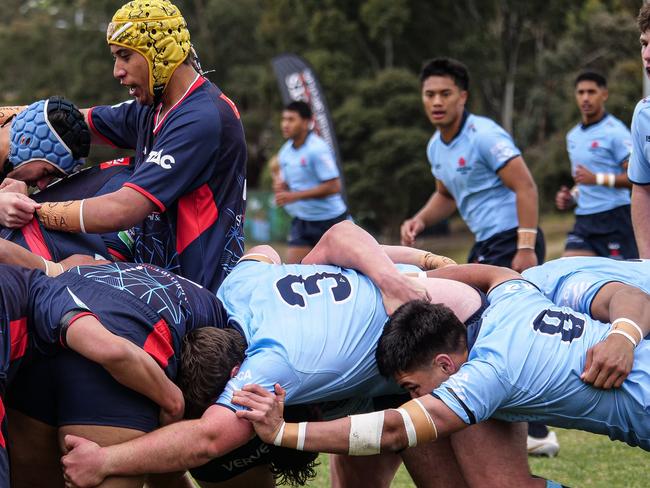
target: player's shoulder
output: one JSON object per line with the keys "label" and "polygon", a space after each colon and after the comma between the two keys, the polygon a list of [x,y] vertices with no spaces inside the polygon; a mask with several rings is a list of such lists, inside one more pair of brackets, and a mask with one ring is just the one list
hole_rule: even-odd
{"label": "player's shoulder", "polygon": [[608,113],[605,117],[604,123],[604,127],[606,131],[613,130],[621,132],[629,133],[629,129],[627,125],[622,121],[613,115]]}
{"label": "player's shoulder", "polygon": [[330,151],[330,147],[324,139],[314,132],[312,130],[308,135],[305,142],[305,146],[308,150],[317,152],[324,151]]}
{"label": "player's shoulder", "polygon": [[646,118],[650,117],[650,95],[649,97],[645,97],[640,100],[635,106],[633,118],[637,118],[639,116]]}
{"label": "player's shoulder", "polygon": [[583,127],[581,122],[579,122],[573,126],[567,133],[566,138],[569,139],[579,138],[582,134],[582,127]]}

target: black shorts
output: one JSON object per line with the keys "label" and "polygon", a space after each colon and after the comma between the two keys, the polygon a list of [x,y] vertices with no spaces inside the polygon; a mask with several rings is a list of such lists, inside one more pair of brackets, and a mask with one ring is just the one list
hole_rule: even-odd
{"label": "black shorts", "polygon": [[[468,258],[468,263],[477,263],[493,265],[505,267],[510,267],[513,259],[517,251],[517,228],[513,228],[496,234],[483,241],[476,242],[470,251]],[[542,230],[538,228],[535,247],[535,252],[539,264],[543,263],[545,255],[545,245],[544,236]]]}
{"label": "black shorts", "polygon": [[594,252],[598,256],[619,259],[638,259],[638,251],[635,240],[631,217],[631,205],[624,205],[608,211],[585,215],[577,215],[574,227],[567,237],[565,250],[585,250]]}
{"label": "black shorts", "polygon": [[295,217],[291,222],[290,232],[288,240],[289,246],[315,246],[325,232],[334,225],[349,218],[348,211],[332,219],[316,221],[308,221]]}
{"label": "black shorts", "polygon": [[30,417],[52,426],[75,425],[93,425],[128,428],[148,433],[158,427],[159,408],[154,402],[117,382],[103,367],[70,350],[61,350],[57,355],[50,357],[40,357],[20,368],[7,394],[7,405]]}

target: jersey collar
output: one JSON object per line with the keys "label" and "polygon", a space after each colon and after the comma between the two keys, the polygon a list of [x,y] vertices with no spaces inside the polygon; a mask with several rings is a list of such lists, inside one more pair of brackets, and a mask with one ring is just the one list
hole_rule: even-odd
{"label": "jersey collar", "polygon": [[445,142],[441,135],[440,138],[441,142],[447,146],[450,146],[462,133],[465,126],[465,124],[470,114],[466,109],[465,109],[462,116],[461,123],[457,132],[452,138],[449,142]]}
{"label": "jersey collar", "polygon": [[194,80],[190,85],[182,96],[169,110],[162,119],[159,120],[159,116],[161,112],[162,108],[162,102],[158,107],[155,114],[154,119],[154,126],[153,133],[156,134],[160,129],[170,113],[176,109],[188,96],[207,80],[200,75],[201,74],[197,74]]}
{"label": "jersey collar", "polygon": [[585,124],[581,123],[580,126],[582,130],[585,130],[591,127],[595,126],[599,124],[604,120],[606,119],[609,114],[605,111],[600,119],[596,121],[589,124]]}

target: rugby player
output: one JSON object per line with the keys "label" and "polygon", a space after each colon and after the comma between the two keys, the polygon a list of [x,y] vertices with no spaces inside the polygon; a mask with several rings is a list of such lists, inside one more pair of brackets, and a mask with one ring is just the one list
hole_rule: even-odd
{"label": "rugby player", "polygon": [[283,109],[281,126],[283,137],[288,139],[278,153],[280,178],[274,178],[275,201],[278,206],[282,206],[292,217],[287,256],[287,263],[299,263],[309,252],[332,225],[349,218],[347,207],[341,195],[341,184],[339,172],[333,152],[326,142],[311,130],[312,118],[312,110],[305,101],[293,101]]}
{"label": "rugby player", "polygon": [[[65,440],[70,452],[63,459],[67,475],[77,486],[93,486],[106,477],[115,474],[169,471],[200,465],[239,446],[249,439],[252,432],[250,424],[237,418],[235,413],[239,408],[231,402],[232,392],[252,381],[259,381],[272,388],[275,374],[287,379],[289,391],[288,404],[341,399],[357,395],[368,397],[397,391],[391,383],[378,378],[373,351],[386,318],[380,294],[364,275],[332,266],[300,265],[273,265],[279,258],[267,245],[253,248],[225,281],[218,294],[227,312],[230,326],[241,331],[246,341],[245,349],[211,329],[201,329],[189,335],[182,353],[183,366],[180,371],[192,381],[180,379],[186,398],[186,411],[202,418],[171,425],[129,443],[103,448],[78,437],[68,435]],[[495,464],[483,463],[480,467],[489,471],[498,466],[492,479],[505,479],[523,486],[544,484],[530,477],[526,460],[525,433],[520,426],[494,422],[486,424],[484,429],[470,429],[460,444],[467,446],[473,441],[483,443],[499,434],[499,449],[485,452]],[[422,280],[432,300],[445,300],[470,324],[484,305],[477,290],[453,281]],[[436,458],[443,467],[432,478],[441,486],[462,486],[465,482],[453,452],[447,443]],[[192,472],[203,486],[220,479],[217,460]],[[459,451],[465,463],[475,465],[478,454],[467,449]],[[367,272],[380,282],[390,273],[378,268]],[[411,286],[400,276],[396,289],[403,291]],[[381,258],[374,255],[370,257],[377,266]],[[277,317],[282,317],[282,324],[278,327]]]}
{"label": "rugby player", "polygon": [[638,254],[631,220],[629,182],[626,171],[632,143],[630,133],[624,123],[606,112],[604,104],[608,97],[607,80],[598,73],[587,71],[578,75],[575,81],[575,97],[583,119],[566,136],[568,152],[576,185],[572,191],[564,185],[556,195],[556,207],[561,210],[566,210],[577,204],[575,225],[568,235],[563,256],[601,256],[619,259],[637,258]]}
{"label": "rugby player", "polygon": [[467,261],[511,267],[519,272],[544,260],[544,241],[538,226],[538,199],[536,186],[519,150],[508,133],[493,121],[467,112],[465,107],[469,93],[469,75],[466,67],[458,61],[446,58],[438,58],[426,63],[420,75],[423,106],[427,116],[436,129],[427,147],[427,154],[436,182],[436,191],[422,209],[401,225],[401,244],[413,246],[417,235],[427,227],[447,218],[458,208],[461,216],[475,236],[476,241]]}
{"label": "rugby player", "polygon": [[234,103],[202,74],[191,45],[187,25],[178,8],[167,0],[132,0],[119,9],[108,26],[107,41],[115,61],[113,74],[128,90],[133,99],[113,106],[98,106],[83,112],[91,129],[92,143],[107,144],[123,149],[135,150],[135,169],[133,175],[116,191],[99,196],[67,201],[63,204],[43,202],[37,211],[40,221],[49,229],[70,232],[104,233],[134,228],[134,257],[136,261],[155,264],[189,278],[214,292],[243,253],[243,217],[244,211],[246,146],[239,114]]}
{"label": "rugby player", "polygon": [[[0,326],[2,330],[2,394],[14,379],[23,359],[27,363],[38,354],[50,355],[62,345],[84,357],[83,361],[97,362],[97,368],[129,388],[137,391],[159,405],[164,411],[163,418],[174,420],[182,416],[184,402],[180,390],[165,375],[162,370],[150,356],[127,340],[112,333],[96,314],[86,306],[73,289],[72,283],[57,281],[47,277],[43,273],[0,264]],[[5,425],[0,436],[0,485],[9,486],[9,468],[6,447]],[[0,409],[4,425],[5,409],[0,398]]]}
{"label": "rugby player", "polygon": [[[417,301],[405,304],[390,318],[377,347],[378,366],[384,375],[394,377],[415,399],[398,409],[321,423],[285,424],[281,415],[285,392],[278,384],[275,388],[276,396],[266,387],[251,385],[234,394],[233,402],[253,410],[240,410],[237,416],[254,421],[257,434],[264,440],[288,447],[361,455],[373,454],[382,451],[395,451],[444,437],[490,418],[517,421],[533,419],[554,425],[608,435],[612,439],[650,450],[650,426],[647,421],[650,343],[642,339],[650,330],[650,324],[634,326],[628,321],[609,326],[567,308],[557,307],[515,271],[483,265],[465,265],[453,268],[453,276],[487,291],[490,304],[475,327],[466,328],[446,306]],[[587,350],[601,342],[620,335],[634,351],[635,365],[619,389],[598,389],[581,380]],[[639,313],[647,317],[650,310],[650,297],[646,297],[642,310],[628,309],[628,313]],[[450,267],[435,273],[442,276],[450,275]]]}

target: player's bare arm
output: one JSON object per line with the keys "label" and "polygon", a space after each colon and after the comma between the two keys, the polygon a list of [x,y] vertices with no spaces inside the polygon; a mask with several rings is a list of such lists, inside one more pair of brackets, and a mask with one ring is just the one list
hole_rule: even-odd
{"label": "player's bare arm", "polygon": [[120,383],[146,396],[156,403],[161,407],[161,421],[167,423],[181,419],[184,411],[184,403],[183,396],[180,390],[164,373],[162,368],[157,364],[153,358],[142,349],[129,341],[112,333],[103,326],[95,316],[87,315],[76,320],[68,327],[65,339],[68,346],[88,359],[101,365]]}
{"label": "player's bare arm", "polygon": [[401,245],[414,246],[416,236],[426,228],[452,215],[456,209],[456,203],[450,192],[440,180],[436,180],[436,192],[432,195],[424,206],[411,218],[403,222],[400,230],[401,236]]}
{"label": "player's bare arm", "polygon": [[234,412],[216,404],[208,408],[200,419],[177,422],[137,438],[131,441],[102,448],[95,443],[79,437],[69,435],[65,437],[65,445],[68,452],[62,459],[65,474],[75,486],[84,487],[95,486],[111,475],[130,475],[181,471],[204,464],[212,459],[223,455],[247,442],[254,434],[252,424],[246,420],[237,418]]}
{"label": "player's bare arm", "polygon": [[465,265],[450,266],[427,272],[427,276],[431,277],[442,278],[459,281],[476,287],[485,293],[487,293],[496,286],[506,281],[514,279],[523,279],[519,273],[508,268],[490,265],[476,264],[463,264]]}
{"label": "player's bare arm", "polygon": [[140,222],[157,208],[151,200],[134,189],[127,187],[123,187],[112,193],[87,199],[62,202],[45,202],[37,212],[40,222],[48,229],[70,232],[101,233],[128,229]]}
{"label": "player's bare arm", "polygon": [[588,350],[584,370],[580,378],[596,387],[607,389],[620,387],[631,371],[634,360],[634,351],[636,347],[650,331],[650,296],[637,288],[620,282],[613,282],[604,285],[595,296],[591,306],[591,315],[598,320],[612,323],[612,329],[605,339]]}
{"label": "player's bare arm", "polygon": [[516,202],[518,221],[519,222],[517,252],[514,257],[511,265],[512,269],[520,272],[530,267],[538,264],[535,252],[535,241],[538,224],[538,194],[536,185],[522,157],[518,156],[511,160],[497,173],[505,186],[516,194]]}
{"label": "player's bare arm", "polygon": [[300,200],[311,198],[323,198],[333,194],[340,193],[341,189],[340,178],[334,178],[323,182],[318,185],[308,189],[299,191],[282,190],[275,192],[275,200],[277,205],[282,206]]}
{"label": "player's bare arm", "polygon": [[237,416],[252,421],[256,432],[265,442],[286,447],[311,451],[355,455],[370,455],[382,452],[394,452],[435,440],[439,437],[447,436],[468,426],[442,402],[429,394],[408,402],[397,409],[393,409],[361,415],[356,415],[328,422],[307,422],[299,424],[285,423],[283,419],[284,390],[276,384],[276,394],[267,391],[258,385],[246,385],[242,391],[236,391],[232,401],[250,409],[237,412]]}
{"label": "player's bare arm", "polygon": [[645,259],[650,258],[650,185],[635,185],[633,187],[631,200],[631,212],[634,231],[639,253],[639,257]]}

